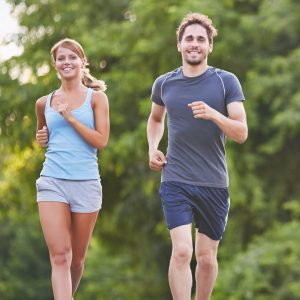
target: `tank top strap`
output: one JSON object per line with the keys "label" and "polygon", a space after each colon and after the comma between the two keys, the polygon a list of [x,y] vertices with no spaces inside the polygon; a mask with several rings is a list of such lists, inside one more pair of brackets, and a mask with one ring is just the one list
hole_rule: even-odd
{"label": "tank top strap", "polygon": [[93,89],[92,88],[88,88],[87,94],[85,99],[84,104],[86,106],[91,107],[92,103],[91,105],[91,102],[93,91]]}
{"label": "tank top strap", "polygon": [[51,91],[51,93],[47,95],[46,102],[46,104],[45,109],[48,110],[49,109],[51,105],[51,101],[52,97],[55,92],[54,90],[52,93]]}

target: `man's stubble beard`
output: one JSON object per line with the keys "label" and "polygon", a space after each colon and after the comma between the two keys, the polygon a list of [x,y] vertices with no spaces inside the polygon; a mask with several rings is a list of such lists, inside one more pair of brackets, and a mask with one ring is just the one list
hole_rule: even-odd
{"label": "man's stubble beard", "polygon": [[203,61],[203,60],[194,61],[186,60],[186,63],[192,66],[196,66],[201,64]]}
{"label": "man's stubble beard", "polygon": [[197,66],[201,64],[207,59],[207,55],[204,56],[206,57],[202,57],[198,60],[192,60],[186,59],[185,62],[191,66]]}

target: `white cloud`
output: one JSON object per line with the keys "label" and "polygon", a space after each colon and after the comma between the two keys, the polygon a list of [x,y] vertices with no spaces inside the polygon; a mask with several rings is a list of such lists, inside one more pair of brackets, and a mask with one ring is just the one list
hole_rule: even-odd
{"label": "white cloud", "polygon": [[0,61],[2,61],[8,59],[12,56],[21,54],[22,50],[18,47],[12,42],[7,45],[4,45],[4,42],[9,42],[10,36],[15,33],[17,33],[20,29],[17,20],[11,15],[10,10],[10,4],[9,4],[4,0],[0,0],[0,29],[1,27],[0,34]]}

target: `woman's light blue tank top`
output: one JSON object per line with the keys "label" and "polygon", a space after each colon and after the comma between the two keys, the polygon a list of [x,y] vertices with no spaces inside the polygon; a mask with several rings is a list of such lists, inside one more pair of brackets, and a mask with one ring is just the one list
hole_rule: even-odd
{"label": "woman's light blue tank top", "polygon": [[[53,93],[47,96],[45,111],[45,115],[49,136],[48,146],[46,154],[46,158],[41,173],[42,176],[46,176],[63,179],[76,180],[83,180],[98,179],[100,178],[97,160],[97,149],[86,142],[79,134],[63,117],[60,113],[51,108],[51,100]],[[81,123],[90,128],[94,129],[94,115],[91,103],[92,89],[88,89],[85,101],[79,108],[72,110],[72,115]]]}

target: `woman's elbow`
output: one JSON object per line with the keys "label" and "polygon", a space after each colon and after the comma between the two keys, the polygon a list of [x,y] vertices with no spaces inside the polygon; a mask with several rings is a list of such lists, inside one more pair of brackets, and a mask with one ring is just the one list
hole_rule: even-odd
{"label": "woman's elbow", "polygon": [[108,140],[104,141],[100,141],[96,146],[96,147],[98,150],[102,150],[105,149],[108,143]]}

